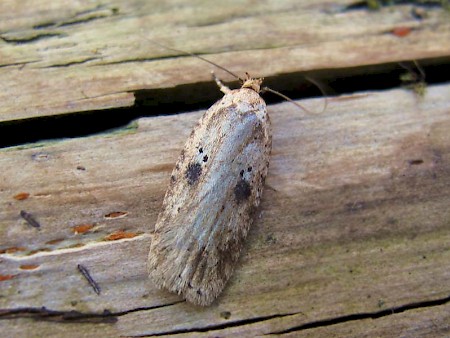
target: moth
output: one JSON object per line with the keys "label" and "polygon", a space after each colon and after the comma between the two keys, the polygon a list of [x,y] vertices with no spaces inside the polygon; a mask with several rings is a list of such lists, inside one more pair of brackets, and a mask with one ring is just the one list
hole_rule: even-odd
{"label": "moth", "polygon": [[169,186],[164,198],[162,209],[157,220],[148,259],[148,270],[149,276],[157,286],[182,295],[189,302],[203,306],[210,305],[222,291],[231,275],[261,199],[265,178],[267,174],[272,143],[271,126],[265,102],[260,95],[262,79],[249,78],[248,74],[240,89],[231,90],[225,86],[216,78],[217,83],[224,96],[210,108],[205,113],[191,133],[172,172]]}

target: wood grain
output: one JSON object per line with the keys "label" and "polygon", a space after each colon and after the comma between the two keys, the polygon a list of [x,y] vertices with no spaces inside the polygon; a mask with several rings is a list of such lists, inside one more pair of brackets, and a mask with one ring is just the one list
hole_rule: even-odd
{"label": "wood grain", "polygon": [[[109,108],[132,107],[135,103],[133,91],[144,89],[171,88],[184,84],[211,81],[209,71],[212,67],[199,60],[158,46],[146,39],[151,39],[171,47],[202,55],[239,74],[247,72],[256,77],[267,77],[298,72],[350,68],[411,60],[431,59],[450,56],[450,22],[445,11],[434,7],[427,8],[425,17],[419,20],[414,17],[411,5],[387,7],[377,11],[347,8],[352,1],[288,1],[227,3],[213,2],[205,6],[203,2],[172,1],[170,5],[139,0],[126,2],[109,0],[100,4],[91,2],[57,3],[48,10],[47,2],[13,5],[9,0],[0,3],[0,45],[1,49],[0,68],[0,122]],[[412,33],[402,38],[392,33],[397,27],[409,27]],[[228,81],[230,76],[220,73]]]}
{"label": "wood grain", "polygon": [[[204,91],[218,92],[210,79],[211,66],[197,59],[157,46],[147,39],[201,55],[237,73],[265,77],[273,88],[297,92],[299,73],[323,74],[331,82],[361,74],[373,74],[375,68],[390,71],[398,61],[419,60],[419,64],[441,64],[450,58],[450,23],[447,12],[439,6],[395,5],[371,11],[355,1],[274,1],[212,2],[175,0],[170,2],[122,1],[37,2],[5,0],[0,3],[0,128],[42,121],[47,117],[61,118],[128,107],[115,113],[145,115],[124,128],[95,135],[38,142],[0,149],[0,320],[7,336],[92,337],[175,335],[189,337],[274,335],[310,337],[413,336],[435,337],[449,335],[450,291],[450,186],[450,86],[448,82],[429,84],[423,97],[411,90],[397,88],[381,91],[361,91],[329,99],[324,113],[325,98],[297,101],[314,113],[306,115],[290,103],[268,105],[273,127],[273,153],[262,204],[236,270],[224,292],[210,308],[200,308],[187,304],[175,295],[156,289],[147,278],[145,265],[153,229],[174,163],[191,129],[204,111],[181,113],[193,109],[182,101],[175,115],[154,117],[165,112],[163,103],[192,97],[206,107],[214,102]],[[78,263],[86,267],[101,290],[98,296],[77,268]],[[21,210],[31,214],[41,228],[31,227],[20,215]],[[143,94],[156,106],[146,110],[137,104]],[[105,127],[113,116],[103,115]],[[228,81],[232,78],[218,71],[218,75]]]}
{"label": "wood grain", "polygon": [[[147,279],[145,265],[153,227],[173,165],[192,126],[203,112],[141,119],[133,131],[44,143],[27,147],[3,149],[0,158],[3,208],[1,214],[1,274],[15,277],[2,282],[1,309],[45,308],[55,311],[77,311],[83,314],[102,314],[106,308],[117,321],[113,326],[119,335],[146,335],[181,332],[199,332],[210,329],[221,335],[250,335],[280,332],[307,323],[359,313],[375,313],[409,304],[448,297],[450,251],[448,230],[450,117],[447,99],[450,95],[450,85],[429,87],[423,99],[411,91],[401,90],[363,94],[332,99],[324,113],[304,117],[290,102],[269,106],[274,136],[272,160],[261,208],[243,256],[226,290],[211,307],[204,309],[181,302],[177,296],[155,289]],[[77,269],[77,263],[86,266],[102,291],[98,297]],[[40,230],[30,227],[19,216],[20,209],[30,211],[42,225]],[[108,236],[122,230],[136,237],[107,241]],[[323,100],[301,102],[314,111],[320,111]],[[75,234],[74,227],[82,224],[94,224],[92,228],[82,234]],[[18,192],[26,192],[31,195],[25,200],[14,200]],[[33,270],[20,270],[23,264],[40,266]],[[174,135],[170,142],[164,135]]]}

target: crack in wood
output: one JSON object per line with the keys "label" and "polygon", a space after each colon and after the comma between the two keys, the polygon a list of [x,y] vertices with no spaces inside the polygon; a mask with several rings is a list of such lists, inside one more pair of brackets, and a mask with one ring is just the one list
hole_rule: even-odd
{"label": "crack in wood", "polygon": [[64,34],[58,33],[41,33],[43,34],[38,34],[30,36],[18,37],[12,37],[0,36],[0,40],[1,39],[7,43],[15,45],[17,45],[29,43],[33,43],[40,40],[58,37],[58,38],[64,36]]}
{"label": "crack in wood", "polygon": [[201,328],[181,329],[163,332],[145,335],[141,335],[131,336],[129,337],[153,337],[171,335],[187,333],[195,333],[215,331],[228,328],[242,326],[265,321],[278,318],[281,318],[298,314],[303,314],[301,311],[296,313],[277,314],[271,315],[239,320],[227,322],[222,324],[212,325]]}
{"label": "crack in wood", "polygon": [[67,322],[90,323],[113,323],[117,322],[117,315],[106,309],[101,313],[85,313],[77,311],[60,311],[47,309],[46,307],[37,308],[33,307],[24,307],[26,308],[8,309],[0,309],[0,319],[30,318],[46,321],[59,322]]}
{"label": "crack in wood", "polygon": [[88,312],[82,312],[73,310],[69,311],[63,311],[47,309],[46,307],[26,307],[6,309],[0,309],[0,319],[32,318],[38,320],[57,322],[95,323],[93,324],[102,323],[114,323],[118,321],[118,317],[126,315],[133,312],[153,310],[167,307],[185,302],[183,300],[151,307],[142,307],[124,311],[112,312],[106,308],[102,313]]}
{"label": "crack in wood", "polygon": [[[140,90],[134,90],[135,106],[129,107],[86,111],[70,114],[0,123],[0,134],[9,136],[0,139],[0,147],[8,147],[20,144],[34,142],[38,140],[85,136],[103,132],[110,129],[123,127],[139,117],[153,116],[164,111],[164,115],[208,108],[214,101],[221,98],[212,82],[199,82],[188,84],[181,84],[174,87]],[[315,87],[305,81],[304,76],[312,77],[332,89],[335,93],[326,93],[331,96],[361,91],[379,90],[397,88],[401,86],[400,76],[405,70],[396,63],[357,67],[335,70],[282,74],[264,79],[266,85],[279,91],[293,99],[323,96]],[[443,58],[425,59],[418,61],[426,73],[428,86],[449,81],[450,60],[448,56]],[[280,102],[280,98],[268,95],[264,98],[268,105]],[[65,67],[94,60],[95,58],[87,59],[51,67]],[[291,85],[296,82],[296,86]],[[122,113],[127,110],[126,114]]]}
{"label": "crack in wood", "polygon": [[74,65],[78,65],[90,62],[91,61],[98,60],[101,58],[95,57],[88,57],[86,58],[81,60],[66,62],[65,63],[49,65],[49,66],[45,68],[54,68],[69,67]]}
{"label": "crack in wood", "polygon": [[423,308],[427,308],[435,306],[443,305],[450,302],[450,295],[444,298],[433,300],[417,302],[395,307],[390,308],[379,311],[373,312],[359,313],[321,320],[307,323],[284,330],[280,331],[272,332],[266,335],[279,334],[283,334],[315,328],[334,325],[343,323],[353,321],[368,319],[375,319],[408,311]]}
{"label": "crack in wood", "polygon": [[93,247],[96,247],[110,245],[114,242],[118,242],[134,240],[138,240],[149,237],[149,235],[144,233],[137,233],[118,231],[105,237],[103,233],[96,237],[79,242],[74,242],[70,239],[67,240],[67,246],[61,246],[66,239],[58,240],[57,244],[62,247],[53,247],[45,246],[38,248],[28,249],[21,247],[20,250],[14,250],[14,247],[0,250],[0,258],[3,257],[15,260],[16,261],[27,260],[31,257],[36,257],[60,255],[62,253],[83,251]]}
{"label": "crack in wood", "polygon": [[63,27],[72,25],[81,24],[104,18],[111,16],[107,14],[96,14],[83,18],[75,19],[75,17],[72,21],[68,21],[60,23],[57,27]]}
{"label": "crack in wood", "polygon": [[407,0],[385,1],[380,0],[376,1],[356,1],[347,5],[343,11],[365,10],[369,9],[370,10],[377,10],[383,7],[390,7],[402,5],[410,5],[418,7],[427,8],[444,8],[445,4],[444,1],[440,2],[439,1],[425,0],[421,1],[413,0]]}
{"label": "crack in wood", "polygon": [[[305,330],[315,328],[329,326],[352,321],[367,319],[375,319],[408,311],[423,308],[427,308],[435,306],[443,305],[450,302],[450,296],[444,298],[434,300],[417,302],[387,309],[375,312],[359,313],[342,316],[334,318],[326,319],[307,323],[284,330],[268,333],[264,335],[276,335]],[[239,320],[232,322],[228,322],[223,324],[213,325],[202,328],[181,329],[150,334],[136,335],[129,337],[154,337],[179,334],[216,331],[233,327],[242,326],[266,321],[278,318],[282,318],[305,313],[301,312],[296,312],[294,313],[278,314],[267,316],[255,317],[255,318]]]}
{"label": "crack in wood", "polygon": [[35,25],[31,28],[36,29],[45,29],[51,27],[60,27],[73,25],[83,23],[85,23],[117,14],[120,10],[116,7],[109,8],[107,6],[100,5],[94,8],[82,11],[75,14],[75,16],[70,19],[64,20],[60,22],[54,21],[50,21],[44,22],[40,24]]}

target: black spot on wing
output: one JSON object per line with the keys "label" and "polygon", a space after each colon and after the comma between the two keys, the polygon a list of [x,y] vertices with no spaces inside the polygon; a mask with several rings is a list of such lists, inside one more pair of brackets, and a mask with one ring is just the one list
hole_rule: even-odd
{"label": "black spot on wing", "polygon": [[246,200],[250,197],[251,193],[251,188],[248,182],[241,178],[236,185],[234,189],[234,192],[235,198],[238,204]]}
{"label": "black spot on wing", "polygon": [[190,163],[186,171],[185,176],[189,184],[192,185],[196,183],[201,175],[202,171],[202,168],[200,164],[198,163]]}

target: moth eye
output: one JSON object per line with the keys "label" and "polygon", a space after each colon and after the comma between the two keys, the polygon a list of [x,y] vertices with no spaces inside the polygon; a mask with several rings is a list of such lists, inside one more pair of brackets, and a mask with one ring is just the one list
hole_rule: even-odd
{"label": "moth eye", "polygon": [[203,158],[203,162],[207,162],[208,158],[208,157],[206,154]]}

